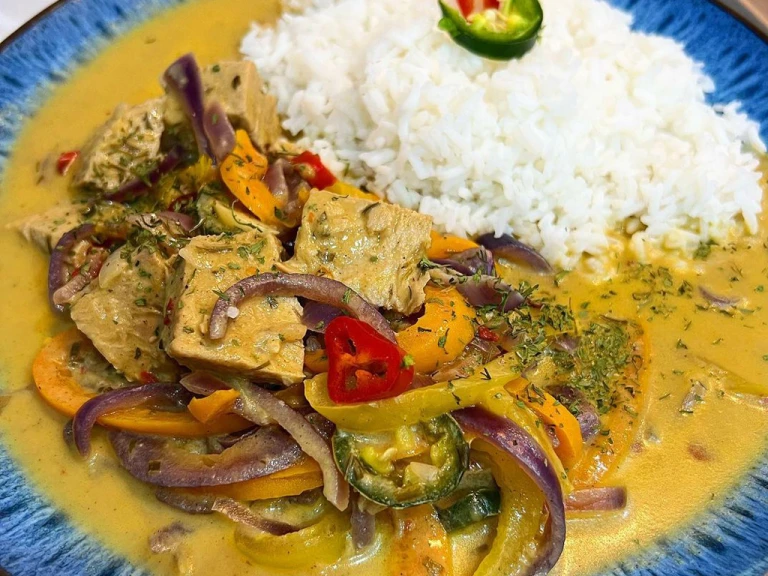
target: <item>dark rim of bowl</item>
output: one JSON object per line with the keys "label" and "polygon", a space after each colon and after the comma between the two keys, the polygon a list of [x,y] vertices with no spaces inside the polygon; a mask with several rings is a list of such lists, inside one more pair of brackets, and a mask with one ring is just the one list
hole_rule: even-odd
{"label": "dark rim of bowl", "polygon": [[23,35],[39,21],[58,9],[71,0],[56,0],[55,2],[47,7],[27,21],[14,31],[1,42],[0,43],[0,54],[11,45],[20,37]]}

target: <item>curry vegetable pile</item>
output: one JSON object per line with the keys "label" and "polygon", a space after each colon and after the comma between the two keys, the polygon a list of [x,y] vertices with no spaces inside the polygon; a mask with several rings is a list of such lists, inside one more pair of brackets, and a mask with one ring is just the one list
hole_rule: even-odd
{"label": "curry vegetable pile", "polygon": [[154,487],[159,500],[191,514],[223,514],[233,522],[237,546],[257,565],[300,573],[316,567],[351,566],[360,555],[389,551],[393,575],[427,567],[431,574],[452,574],[447,534],[491,525],[497,534],[475,574],[547,573],[564,549],[566,511],[617,509],[624,505],[624,490],[600,485],[628,451],[644,404],[644,368],[648,351],[642,327],[632,318],[578,315],[525,281],[514,287],[501,280],[501,271],[522,268],[544,276],[556,273],[539,254],[511,237],[466,239],[434,233],[431,218],[393,204],[337,179],[316,155],[281,137],[275,105],[250,62],[223,62],[201,69],[189,54],[174,62],[164,74],[165,96],[133,107],[121,106],[81,150],[60,156],[58,171],[73,174],[73,201],[25,221],[24,233],[51,252],[48,285],[51,307],[72,319],[75,327],[49,340],[34,362],[33,373],[38,390],[47,403],[72,419],[65,435],[83,457],[89,454],[94,426],[106,427],[117,460],[132,476]]}

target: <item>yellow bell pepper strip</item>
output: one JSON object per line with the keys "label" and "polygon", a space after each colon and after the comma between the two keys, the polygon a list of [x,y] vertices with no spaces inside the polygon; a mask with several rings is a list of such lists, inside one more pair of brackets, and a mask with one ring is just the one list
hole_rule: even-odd
{"label": "yellow bell pepper strip", "polygon": [[235,402],[239,396],[239,392],[230,389],[228,390],[218,390],[206,397],[200,398],[193,398],[189,403],[187,407],[189,412],[199,421],[203,423],[207,423],[232,411]]}
{"label": "yellow bell pepper strip", "polygon": [[545,425],[552,427],[559,443],[555,451],[566,468],[571,467],[583,452],[583,440],[580,426],[578,421],[563,404],[546,392],[535,386],[525,386],[524,390],[517,393],[517,398],[523,401],[530,410],[539,417]]}
{"label": "yellow bell pepper strip", "polygon": [[453,574],[452,550],[448,535],[432,505],[426,504],[392,511],[395,528],[395,538],[392,546],[391,561],[389,575],[394,576],[430,576],[436,574],[449,576]]}
{"label": "yellow bell pepper strip", "polygon": [[475,309],[469,306],[461,294],[453,287],[444,288],[428,285],[424,288],[426,295],[424,313],[415,324],[397,334],[397,342],[413,359],[416,372],[431,373],[443,365],[456,359],[475,336],[474,321],[476,317]]}
{"label": "yellow bell pepper strip", "polygon": [[509,396],[503,389],[504,385],[519,377],[514,359],[506,356],[501,356],[470,377],[431,385],[409,390],[395,397],[376,401],[343,405],[332,402],[327,393],[327,374],[321,374],[305,381],[305,395],[311,407],[343,429],[362,432],[374,432],[390,430],[428,420],[450,411],[474,405],[486,397],[488,391],[501,392]]}
{"label": "yellow bell pepper strip", "polygon": [[322,475],[316,462],[309,458],[291,467],[266,476],[235,483],[204,487],[185,489],[191,493],[227,496],[237,500],[247,501],[271,499],[297,495],[323,485]]}
{"label": "yellow bell pepper strip", "polygon": [[[35,384],[42,398],[53,408],[69,417],[73,417],[82,405],[97,395],[82,388],[72,374],[69,364],[69,359],[73,346],[80,347],[90,346],[90,342],[77,329],[72,329],[58,335],[47,342],[34,360],[32,371]],[[206,423],[200,422],[188,412],[165,412],[138,407],[105,415],[98,419],[99,424],[133,432],[186,437],[195,437],[236,432],[249,427],[253,424],[235,415],[225,415]]]}
{"label": "yellow bell pepper strip", "polygon": [[349,536],[349,522],[346,515],[330,506],[318,522],[294,532],[279,536],[275,535],[239,524],[235,532],[235,544],[251,561],[260,566],[290,570],[292,574],[306,573],[313,567],[332,564],[341,557],[347,547]]}
{"label": "yellow bell pepper strip", "polygon": [[387,202],[385,200],[376,195],[376,194],[364,191],[350,184],[338,180],[330,186],[324,189],[341,196],[347,196],[369,200],[377,202]]}
{"label": "yellow bell pepper strip", "polygon": [[648,387],[648,367],[651,351],[647,327],[641,324],[629,325],[634,331],[632,343],[634,361],[629,363],[625,369],[622,385],[617,388],[618,396],[615,407],[602,420],[602,432],[598,434],[592,444],[569,471],[569,477],[576,488],[587,488],[603,483],[606,479],[618,466],[630,449],[638,431],[646,400]]}
{"label": "yellow bell pepper strip", "polygon": [[524,378],[518,378],[507,385],[505,390],[499,391],[488,390],[478,404],[478,405],[496,414],[512,421],[532,436],[542,448],[553,467],[556,474],[561,481],[561,485],[565,493],[569,493],[572,489],[564,468],[552,445],[546,432],[536,416],[525,404],[515,397],[528,384]]}
{"label": "yellow bell pepper strip", "polygon": [[328,357],[324,348],[312,351],[305,351],[304,358],[304,367],[310,372],[317,374],[329,371],[328,370]]}
{"label": "yellow bell pepper strip", "polygon": [[537,548],[535,544],[542,536],[542,531],[545,500],[543,494],[532,479],[510,457],[494,446],[477,438],[472,443],[472,449],[488,454],[491,461],[495,479],[501,490],[501,501],[496,534],[490,549],[472,576],[493,576],[518,573],[518,569],[529,565],[534,560]]}
{"label": "yellow bell pepper strip", "polygon": [[478,244],[468,239],[452,235],[443,235],[433,230],[431,233],[431,245],[427,252],[428,259],[443,259],[466,250],[479,247]]}
{"label": "yellow bell pepper strip", "polygon": [[280,227],[295,227],[299,222],[290,221],[283,211],[283,207],[262,180],[268,168],[268,159],[255,149],[247,133],[240,129],[236,133],[236,147],[221,163],[220,172],[222,180],[233,195],[251,212],[261,221],[269,225]]}

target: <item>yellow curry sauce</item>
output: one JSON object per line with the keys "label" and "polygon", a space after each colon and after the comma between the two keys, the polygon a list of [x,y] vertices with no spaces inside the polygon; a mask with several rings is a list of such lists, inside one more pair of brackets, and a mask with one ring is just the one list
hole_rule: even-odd
{"label": "yellow curry sauce", "polygon": [[[237,56],[238,42],[253,20],[271,21],[277,16],[277,1],[233,2],[226,0],[198,0],[168,12],[128,34],[54,90],[47,102],[23,129],[0,185],[0,276],[7,282],[0,309],[4,324],[3,345],[0,349],[0,434],[4,443],[41,492],[91,535],[130,560],[160,574],[260,574],[234,546],[232,523],[214,516],[188,516],[156,502],[151,489],[120,470],[100,432],[95,435],[96,449],[86,464],[62,442],[63,417],[44,404],[35,392],[30,373],[32,360],[46,338],[66,328],[49,310],[45,294],[47,258],[5,225],[49,207],[67,195],[68,179],[49,174],[40,180],[41,162],[66,150],[77,149],[121,101],[133,104],[162,93],[158,80],[167,63],[192,50],[202,64]],[[659,260],[646,267],[622,263],[611,280],[596,282],[577,272],[558,276],[557,283],[547,278],[528,278],[563,303],[570,303],[576,316],[600,313],[641,320],[649,332],[652,356],[645,412],[631,455],[607,483],[628,487],[628,508],[620,513],[591,514],[569,519],[566,549],[554,573],[584,575],[614,560],[637,551],[664,533],[670,533],[722,498],[768,445],[768,411],[764,398],[768,393],[768,220],[762,216],[761,236],[727,247],[713,246],[709,255],[677,270],[678,262]],[[176,557],[151,553],[147,540],[155,531],[177,520],[193,529]],[[455,566],[471,573],[475,549],[493,533],[486,525],[479,533],[454,536]],[[741,296],[738,307],[724,312],[709,306],[698,290],[701,285],[718,294]],[[709,390],[688,415],[681,413],[681,404],[693,381],[701,381]],[[387,564],[363,559],[354,572],[376,574]]]}

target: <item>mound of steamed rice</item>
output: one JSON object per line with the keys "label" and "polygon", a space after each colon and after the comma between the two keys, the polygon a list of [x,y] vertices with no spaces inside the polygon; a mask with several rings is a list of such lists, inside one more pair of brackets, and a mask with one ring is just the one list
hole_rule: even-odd
{"label": "mound of steamed rice", "polygon": [[404,0],[395,4],[364,0],[287,0],[289,8],[305,7],[303,13],[286,12],[274,28],[256,26],[242,41],[241,52],[255,63],[278,100],[284,128],[322,156],[338,174],[369,181],[369,187],[391,200],[433,216],[437,226],[452,234],[512,233],[560,266],[571,267],[585,254],[594,264],[623,247],[620,237],[631,235],[630,249],[642,260],[657,248],[690,254],[704,240],[723,242],[757,230],[762,195],[756,153],[765,151],[757,125],[740,112],[737,103],[710,107],[704,98],[715,86],[679,44],[669,39],[632,32],[630,16],[598,0],[542,0],[546,22],[539,44],[521,60],[494,62],[478,58],[454,44],[437,26],[439,10],[436,0]]}

